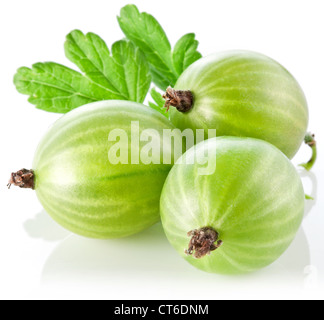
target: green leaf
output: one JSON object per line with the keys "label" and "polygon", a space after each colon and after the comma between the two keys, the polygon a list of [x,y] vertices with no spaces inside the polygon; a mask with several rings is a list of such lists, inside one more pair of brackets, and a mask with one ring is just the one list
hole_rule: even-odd
{"label": "green leaf", "polygon": [[58,113],[65,113],[84,104],[100,100],[112,99],[113,95],[109,91],[78,72],[56,63],[47,62],[34,64],[31,69],[23,67],[18,70],[14,78],[14,83],[19,93],[30,95],[29,102],[33,104],[38,108],[46,111]]}
{"label": "green leaf", "polygon": [[98,35],[91,33],[84,35],[80,30],[74,30],[67,36],[67,40],[65,44],[65,51],[66,55],[72,62],[76,64],[84,74],[95,82],[99,83],[112,92],[121,96],[121,99],[134,101],[142,103],[146,96],[150,86],[151,80],[151,76],[149,72],[149,66],[142,52],[129,41],[123,40],[116,42],[112,47],[112,56],[106,44]]}
{"label": "green leaf", "polygon": [[195,34],[191,33],[185,35],[179,39],[174,48],[173,53],[173,63],[176,70],[178,74],[182,74],[182,72],[194,62],[201,58],[202,56],[197,50],[199,44],[197,40],[195,40]]}
{"label": "green leaf", "polygon": [[38,108],[46,111],[58,113],[66,113],[75,108],[91,102],[114,99],[123,100],[128,100],[143,103],[151,84],[151,77],[148,64],[143,53],[128,40],[117,41],[112,47],[112,55],[103,40],[98,36],[92,33],[85,35],[80,31],[76,30],[68,34],[65,46],[66,56],[79,67],[83,74],[56,63],[50,62],[34,64],[31,69],[24,67],[20,68],[14,78],[14,83],[19,92],[30,96],[28,100]]}
{"label": "green leaf", "polygon": [[185,68],[198,59],[202,56],[197,50],[198,43],[194,38],[194,34],[185,35],[178,41],[173,54],[170,43],[163,29],[156,19],[151,15],[144,12],[141,14],[135,5],[125,5],[121,10],[118,20],[120,26],[127,38],[143,51],[149,64],[154,83],[161,89],[165,91],[168,86],[174,86],[178,78]]}
{"label": "green leaf", "polygon": [[120,80],[123,86],[127,87],[128,96],[128,100],[134,101],[142,103],[145,99],[150,87],[152,78],[149,70],[149,66],[142,52],[129,41],[122,40],[117,42],[113,44],[112,48],[112,52],[115,62],[120,68],[120,72],[117,73],[121,76]]}
{"label": "green leaf", "polygon": [[165,101],[162,96],[162,94],[158,92],[155,88],[152,88],[150,92],[151,96],[153,99],[155,103],[151,102],[149,102],[149,106],[153,109],[159,112],[166,117],[168,117],[168,114],[164,106],[165,105]]}
{"label": "green leaf", "polygon": [[154,82],[161,88],[167,87],[171,83],[175,83],[177,78],[173,66],[171,59],[171,46],[165,32],[155,18],[146,13],[140,13],[135,5],[128,5],[121,9],[120,17],[118,19],[119,24],[126,37],[133,42],[143,51],[150,65]]}

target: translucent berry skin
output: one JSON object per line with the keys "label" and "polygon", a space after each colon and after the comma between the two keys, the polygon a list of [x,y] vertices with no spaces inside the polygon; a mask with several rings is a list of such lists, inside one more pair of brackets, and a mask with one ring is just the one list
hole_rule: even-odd
{"label": "translucent berry skin", "polygon": [[[178,161],[172,169],[163,188],[161,199],[161,214],[164,230],[170,242],[183,258],[199,269],[209,272],[224,274],[233,274],[248,273],[266,267],[278,259],[287,249],[295,237],[303,219],[305,196],[300,177],[294,167],[286,156],[274,146],[264,141],[250,138],[221,137],[204,141],[188,151]],[[191,255],[186,254],[190,240],[188,233],[193,230],[198,230],[206,227],[211,228],[217,232],[219,248],[198,259]],[[204,151],[208,151],[208,158],[216,157],[216,169],[211,175],[199,175],[200,161],[204,156]],[[185,161],[185,156],[188,164],[179,164]]]}
{"label": "translucent berry skin", "polygon": [[[140,162],[133,164],[130,159],[128,164],[114,164],[109,161],[109,149],[117,142],[108,140],[109,133],[115,129],[124,130],[129,140],[121,148],[131,153],[131,121],[139,122],[139,135],[145,130],[153,128],[161,134],[164,129],[174,129],[173,125],[161,114],[141,104],[127,101],[116,101],[112,100],[93,103],[74,110],[65,115],[55,123],[41,141],[35,155],[33,166],[33,170],[35,174],[35,189],[38,197],[45,210],[56,221],[65,228],[75,233],[86,237],[103,239],[124,237],[137,233],[154,224],[160,220],[159,209],[160,194],[165,180],[173,164],[144,164]],[[139,147],[143,147],[148,142],[140,142]]]}
{"label": "translucent berry skin", "polygon": [[292,159],[299,149],[304,139],[307,130],[309,117],[307,103],[302,89],[294,77],[281,64],[266,56],[258,53],[247,51],[230,51],[207,56],[197,61],[187,68],[177,81],[174,90],[190,90],[194,98],[192,110],[184,113],[179,111],[175,108],[171,108],[170,118],[174,125],[181,129],[205,129],[206,135],[208,129],[217,129],[217,136],[230,136],[251,137],[264,140],[271,143]]}

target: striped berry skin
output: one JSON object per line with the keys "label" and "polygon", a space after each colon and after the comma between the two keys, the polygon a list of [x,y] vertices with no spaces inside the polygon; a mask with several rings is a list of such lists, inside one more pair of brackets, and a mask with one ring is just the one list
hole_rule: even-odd
{"label": "striped berry skin", "polygon": [[[171,244],[185,260],[197,268],[208,272],[224,274],[235,274],[248,273],[266,267],[278,259],[286,250],[294,239],[303,219],[305,195],[300,177],[288,158],[274,146],[261,140],[250,138],[226,137],[220,137],[204,141],[188,151],[178,161],[171,170],[163,189],[161,199],[161,217],[164,229]],[[199,169],[208,150],[208,159],[216,158],[216,170],[208,175],[198,175]]]}
{"label": "striped berry skin", "polygon": [[174,89],[189,91],[193,94],[193,105],[190,111],[180,112],[175,108],[171,108],[170,119],[175,126],[183,130],[187,128],[196,129],[205,129],[206,137],[208,129],[217,129],[217,136],[231,136],[250,137],[264,140],[273,144],[292,159],[301,146],[307,130],[309,116],[307,103],[303,91],[293,76],[280,64],[267,56],[258,53],[247,51],[228,51],[204,57],[197,61],[185,70],[178,80]]}
{"label": "striped berry skin", "polygon": [[[172,164],[157,164],[131,163],[130,155],[128,164],[112,164],[108,156],[110,148],[119,141],[109,141],[108,137],[110,132],[114,129],[122,130],[127,133],[128,143],[120,146],[122,150],[130,152],[132,147],[130,139],[132,121],[139,121],[139,135],[146,129],[154,129],[161,134],[163,129],[174,129],[173,125],[163,116],[157,112],[143,105],[133,102],[113,100],[93,103],[76,109],[65,115],[52,126],[41,142],[36,152],[33,164],[33,169],[35,176],[35,190],[40,201],[47,213],[62,226],[74,233],[88,237],[101,239],[125,237],[143,230],[159,221],[159,200],[163,185]],[[149,142],[140,142],[140,148]],[[139,152],[138,148],[132,151]]]}

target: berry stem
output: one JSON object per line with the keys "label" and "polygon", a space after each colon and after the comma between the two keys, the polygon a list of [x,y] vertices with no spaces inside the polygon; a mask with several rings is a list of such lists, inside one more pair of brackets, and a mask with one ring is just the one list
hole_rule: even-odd
{"label": "berry stem", "polygon": [[308,200],[315,200],[313,197],[307,194],[305,194],[305,199]]}
{"label": "berry stem", "polygon": [[14,173],[11,173],[11,176],[8,184],[7,185],[8,189],[10,189],[12,185],[19,186],[17,187],[23,188],[27,188],[34,189],[35,185],[35,178],[34,171],[32,170],[22,169]]}
{"label": "berry stem", "polygon": [[187,90],[188,91],[180,90],[176,90],[170,87],[168,87],[165,94],[164,93],[163,97],[166,101],[164,106],[169,112],[170,106],[171,106],[175,107],[178,111],[183,113],[187,112],[191,110],[193,106],[193,95],[191,91]]}
{"label": "berry stem", "polygon": [[202,228],[193,230],[187,233],[191,238],[188,249],[184,251],[188,255],[193,255],[193,257],[198,259],[210,254],[213,251],[219,248],[223,244],[223,240],[218,240],[219,236],[218,232],[213,229],[214,228],[208,227],[204,227]]}
{"label": "berry stem", "polygon": [[313,167],[316,161],[317,157],[317,143],[315,139],[315,135],[310,133],[307,133],[304,140],[307,145],[312,149],[312,156],[310,160],[306,163],[301,164],[299,165],[303,167],[308,171],[310,171]]}

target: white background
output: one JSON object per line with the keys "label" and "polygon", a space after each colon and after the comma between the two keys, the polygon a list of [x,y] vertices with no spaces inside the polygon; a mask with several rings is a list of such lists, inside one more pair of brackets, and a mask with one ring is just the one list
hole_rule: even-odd
{"label": "white background", "polygon": [[[273,0],[269,1],[251,0],[154,1],[150,0],[133,1],[141,10],[153,14],[163,26],[172,44],[185,33],[195,32],[200,43],[200,51],[205,54],[231,49],[246,49],[261,52],[279,61],[296,77],[304,90],[310,107],[310,129],[316,133],[319,146],[318,162],[312,173],[307,174],[299,168],[307,192],[316,197],[316,201],[308,202],[303,226],[289,250],[275,263],[264,270],[246,276],[226,277],[204,273],[195,269],[181,259],[168,243],[160,225],[127,239],[104,241],[86,239],[69,233],[52,221],[43,210],[33,191],[14,188],[8,192],[6,185],[10,172],[26,167],[30,167],[37,144],[47,129],[60,116],[38,110],[27,102],[27,97],[17,93],[12,82],[13,75],[18,67],[42,61],[54,61],[73,67],[64,56],[63,44],[66,36],[72,29],[80,29],[84,32],[92,31],[100,35],[109,45],[123,37],[116,20],[119,9],[129,1],[70,0],[42,1],[31,0],[27,1],[2,1],[0,5],[1,49],[0,53],[1,133],[0,182],[0,299],[218,299],[309,299],[324,298],[324,220],[323,185],[324,177],[322,152],[324,148],[324,103],[323,99],[324,85],[324,2],[320,0]],[[308,159],[310,151],[304,146],[294,160],[295,164]]]}

